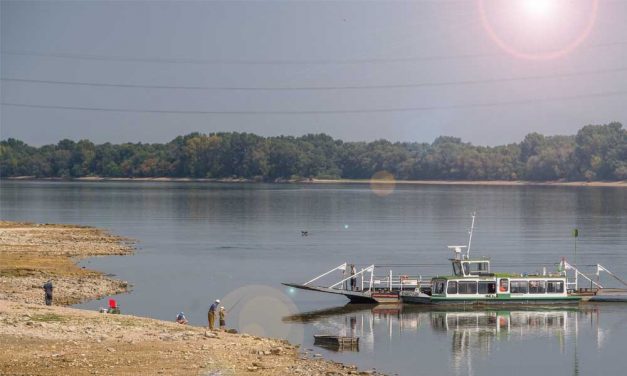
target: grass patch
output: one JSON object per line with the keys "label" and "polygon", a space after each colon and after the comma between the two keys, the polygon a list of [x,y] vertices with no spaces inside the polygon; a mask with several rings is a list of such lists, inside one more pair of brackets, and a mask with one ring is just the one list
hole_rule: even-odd
{"label": "grass patch", "polygon": [[64,317],[57,314],[51,313],[44,313],[46,314],[42,314],[32,315],[31,318],[32,321],[43,322],[64,322],[68,319]]}
{"label": "grass patch", "polygon": [[7,277],[46,276],[79,276],[95,275],[99,273],[90,270],[79,268],[71,259],[66,256],[41,255],[29,253],[19,254],[21,253],[14,253],[0,252],[0,275]]}

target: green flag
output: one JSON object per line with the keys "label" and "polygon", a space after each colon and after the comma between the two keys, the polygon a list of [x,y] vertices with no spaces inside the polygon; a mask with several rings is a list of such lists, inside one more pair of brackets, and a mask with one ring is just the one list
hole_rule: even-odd
{"label": "green flag", "polygon": [[572,233],[573,233],[574,238],[575,237],[578,237],[579,233],[578,229],[575,228]]}

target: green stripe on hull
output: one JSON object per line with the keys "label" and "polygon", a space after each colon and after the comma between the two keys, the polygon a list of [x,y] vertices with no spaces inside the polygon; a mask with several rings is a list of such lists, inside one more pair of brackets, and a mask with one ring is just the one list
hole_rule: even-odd
{"label": "green stripe on hull", "polygon": [[483,298],[474,298],[454,299],[443,297],[419,297],[403,296],[401,300],[405,303],[422,304],[453,305],[553,305],[576,304],[581,301],[581,297],[574,296],[562,297],[531,298],[509,297],[500,296],[496,298],[487,299]]}
{"label": "green stripe on hull", "polygon": [[484,304],[488,305],[493,304],[569,304],[576,304],[581,301],[581,297],[575,297],[571,296],[558,298],[553,297],[540,298],[542,297],[532,298],[526,298],[506,297],[500,296],[497,298],[488,299],[482,298],[473,298],[455,299],[440,297],[431,297],[430,301],[434,304]]}

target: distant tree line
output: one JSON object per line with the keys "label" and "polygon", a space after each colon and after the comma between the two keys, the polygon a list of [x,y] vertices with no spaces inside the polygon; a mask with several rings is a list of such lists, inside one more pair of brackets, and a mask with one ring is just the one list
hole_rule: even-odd
{"label": "distant tree line", "polygon": [[579,130],[575,136],[546,136],[536,133],[528,134],[522,142],[493,147],[475,146],[454,137],[439,137],[432,143],[391,142],[384,140],[369,142],[344,142],[323,134],[311,134],[300,137],[261,137],[253,134],[236,132],[203,134],[195,133],[178,137],[165,144],[130,143],[118,144],[105,143],[97,145],[87,140],[74,141],[65,139],[54,145],[34,147],[12,138],[0,142],[0,177],[26,176],[68,178],[93,176],[110,177],[240,178],[262,181],[274,181],[284,179],[327,178],[367,179],[379,171],[388,171],[397,179],[496,180],[529,180],[536,181],[559,180],[627,180],[627,133],[619,122],[605,125],[588,125]]}

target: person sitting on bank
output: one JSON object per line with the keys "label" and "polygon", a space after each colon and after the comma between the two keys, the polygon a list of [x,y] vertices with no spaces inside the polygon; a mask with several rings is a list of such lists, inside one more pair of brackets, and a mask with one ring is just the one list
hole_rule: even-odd
{"label": "person sitting on bank", "polygon": [[219,325],[220,329],[224,330],[226,326],[225,320],[226,312],[224,307],[222,306],[220,307],[219,316]]}
{"label": "person sitting on bank", "polygon": [[176,322],[183,325],[188,324],[188,321],[185,316],[184,312],[180,312],[177,316],[176,318]]}
{"label": "person sitting on bank", "polygon": [[112,314],[119,314],[121,313],[119,304],[113,299],[109,299],[109,308],[107,309],[107,313]]}
{"label": "person sitting on bank", "polygon": [[51,280],[48,280],[42,287],[45,293],[45,305],[50,306],[52,305],[53,295],[53,290],[54,288]]}

